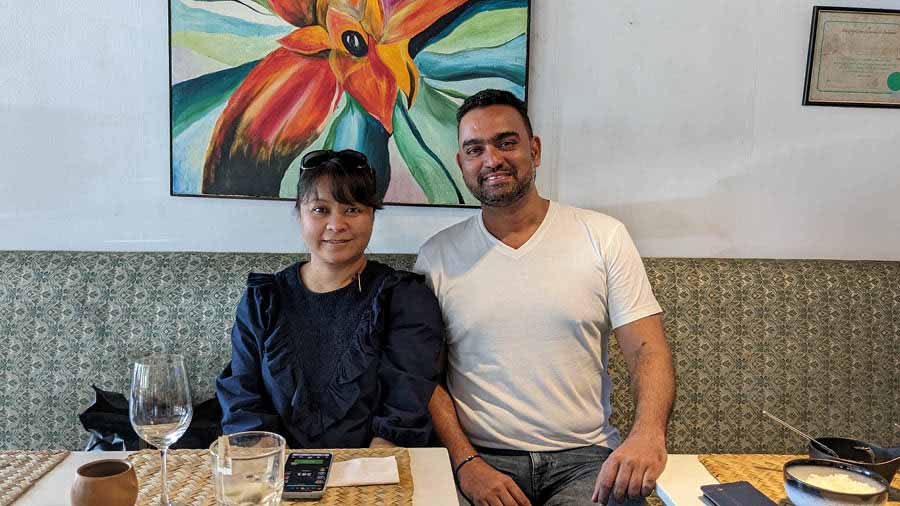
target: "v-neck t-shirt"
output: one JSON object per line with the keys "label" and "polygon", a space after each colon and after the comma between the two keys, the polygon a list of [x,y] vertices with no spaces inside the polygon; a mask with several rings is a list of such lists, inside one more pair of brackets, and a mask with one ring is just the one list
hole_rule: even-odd
{"label": "v-neck t-shirt", "polygon": [[620,442],[619,432],[609,423],[611,383],[608,371],[608,340],[614,328],[660,312],[638,253],[623,224],[605,214],[551,202],[545,218],[530,239],[517,249],[508,246],[487,231],[480,213],[437,234],[421,247],[415,269],[423,274],[438,298],[447,328],[448,359],[447,387],[455,400],[460,423],[473,444],[491,448],[536,451],[551,451],[595,444],[614,447]]}

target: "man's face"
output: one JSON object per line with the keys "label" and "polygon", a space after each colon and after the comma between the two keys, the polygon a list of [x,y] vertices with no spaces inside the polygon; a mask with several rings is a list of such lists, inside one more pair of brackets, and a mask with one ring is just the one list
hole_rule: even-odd
{"label": "man's face", "polygon": [[485,206],[504,207],[515,203],[534,190],[535,169],[540,165],[541,146],[539,137],[529,135],[524,121],[515,108],[504,105],[493,105],[472,110],[463,116],[459,125],[459,148],[457,158],[465,183],[474,196]]}

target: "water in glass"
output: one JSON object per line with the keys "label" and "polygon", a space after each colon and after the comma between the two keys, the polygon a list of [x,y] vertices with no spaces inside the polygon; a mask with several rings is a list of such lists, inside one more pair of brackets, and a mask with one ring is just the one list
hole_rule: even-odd
{"label": "water in glass", "polygon": [[260,431],[249,431],[223,436],[210,447],[210,451],[217,501],[220,506],[273,506],[279,503],[284,484],[284,460],[285,440],[277,434]]}

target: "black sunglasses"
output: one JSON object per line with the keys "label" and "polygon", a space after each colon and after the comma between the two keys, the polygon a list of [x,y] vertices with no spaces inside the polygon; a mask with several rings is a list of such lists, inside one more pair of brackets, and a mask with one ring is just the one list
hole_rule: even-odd
{"label": "black sunglasses", "polygon": [[324,149],[311,151],[304,155],[301,161],[301,166],[303,170],[316,168],[328,161],[335,160],[340,161],[343,166],[349,169],[366,169],[374,175],[374,171],[368,163],[367,157],[363,153],[350,149],[338,151]]}

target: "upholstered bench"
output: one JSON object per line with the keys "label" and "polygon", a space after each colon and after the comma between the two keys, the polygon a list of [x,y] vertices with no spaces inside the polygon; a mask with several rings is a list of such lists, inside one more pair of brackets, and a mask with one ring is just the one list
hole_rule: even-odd
{"label": "upholstered bench", "polygon": [[[726,452],[797,452],[804,443],[760,416],[763,407],[813,434],[849,436],[881,443],[896,443],[900,436],[890,422],[900,420],[900,262],[855,262],[647,258],[644,263],[665,313],[665,326],[673,347],[678,377],[678,396],[670,430],[669,451],[677,453]],[[81,449],[87,437],[76,417],[92,400],[91,385],[127,393],[132,360],[150,352],[177,352],[186,355],[196,402],[213,396],[214,379],[230,356],[229,328],[248,271],[275,272],[301,257],[282,254],[25,252],[0,252],[0,449]],[[627,431],[632,409],[624,361],[614,345],[609,352],[617,423]],[[400,268],[411,268],[415,255],[374,255],[370,257]]]}

